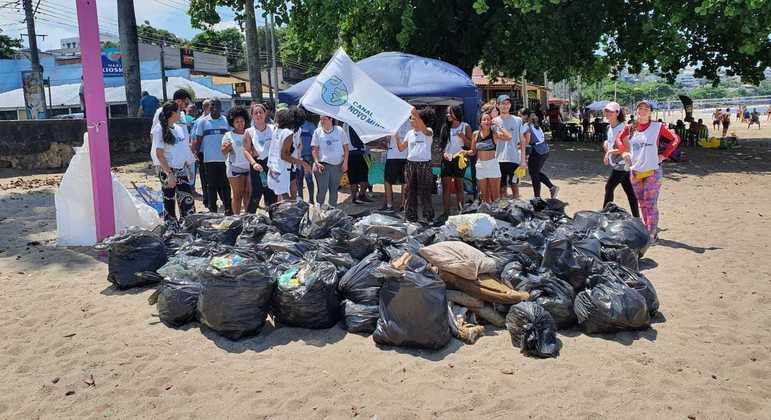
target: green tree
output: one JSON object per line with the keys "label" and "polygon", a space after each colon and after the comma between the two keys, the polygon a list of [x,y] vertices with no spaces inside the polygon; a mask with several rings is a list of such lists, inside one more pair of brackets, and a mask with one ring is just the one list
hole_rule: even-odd
{"label": "green tree", "polygon": [[21,48],[21,42],[17,39],[12,38],[2,34],[2,30],[0,30],[0,59],[6,59],[13,58],[14,54],[17,49]]}
{"label": "green tree", "polygon": [[145,20],[144,23],[137,27],[137,34],[140,42],[156,44],[163,42],[167,45],[178,46],[186,46],[190,44],[186,39],[178,37],[174,34],[168,31],[151,26],[149,21]]}
{"label": "green tree", "polygon": [[200,48],[204,50],[216,50],[221,53],[226,55],[228,63],[228,71],[233,72],[246,70],[247,66],[244,38],[240,30],[236,28],[229,28],[218,31],[206,30],[195,35],[190,42],[193,48]]}
{"label": "green tree", "polygon": [[756,83],[763,79],[762,70],[771,64],[771,42],[768,35],[771,31],[771,0],[687,0],[679,3],[663,0],[641,1],[606,0],[463,0],[429,1],[407,0],[266,0],[266,6],[280,14],[287,27],[286,42],[282,44],[282,54],[296,61],[323,64],[339,45],[356,60],[386,50],[398,50],[441,59],[457,65],[468,72],[479,62],[487,73],[518,77],[525,71],[533,80],[540,80],[546,71],[551,80],[561,80],[581,75],[585,81],[600,80],[609,73],[627,67],[638,73],[644,66],[673,82],[678,72],[686,66],[698,67],[695,76],[720,81],[718,69],[727,69],[728,75],[741,75],[745,81]]}

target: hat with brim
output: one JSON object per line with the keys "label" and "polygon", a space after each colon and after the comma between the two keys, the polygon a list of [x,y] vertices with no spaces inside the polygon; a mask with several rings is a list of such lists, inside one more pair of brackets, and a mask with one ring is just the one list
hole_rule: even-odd
{"label": "hat with brim", "polygon": [[604,107],[604,111],[605,110],[613,112],[619,112],[621,108],[619,104],[616,102],[610,101],[612,102],[608,102]]}
{"label": "hat with brim", "polygon": [[641,100],[636,104],[635,109],[638,109],[641,105],[645,105],[646,106],[650,109],[653,110],[654,107],[653,106],[651,102],[647,100]]}
{"label": "hat with brim", "polygon": [[497,96],[497,103],[500,104],[505,101],[507,101],[511,102],[511,99],[509,95],[504,94]]}

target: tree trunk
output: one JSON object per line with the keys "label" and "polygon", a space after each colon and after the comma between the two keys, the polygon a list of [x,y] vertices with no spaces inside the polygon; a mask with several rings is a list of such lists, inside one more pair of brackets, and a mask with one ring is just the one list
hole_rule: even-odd
{"label": "tree trunk", "polygon": [[137,116],[139,111],[139,102],[141,94],[140,70],[138,48],[138,39],[136,21],[133,0],[117,0],[117,6],[120,42],[122,57],[122,64],[125,83],[125,90],[127,103],[128,115],[131,117]]}
{"label": "tree trunk", "polygon": [[249,73],[251,100],[263,103],[260,57],[259,45],[256,24],[254,0],[244,0],[246,42],[247,56],[247,64]]}

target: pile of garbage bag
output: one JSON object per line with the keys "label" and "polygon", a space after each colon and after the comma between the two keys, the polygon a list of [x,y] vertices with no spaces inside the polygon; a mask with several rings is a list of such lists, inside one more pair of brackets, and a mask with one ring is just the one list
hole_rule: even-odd
{"label": "pile of garbage bag", "polygon": [[104,241],[99,247],[109,250],[108,281],[121,289],[159,284],[149,302],[157,306],[160,321],[173,328],[193,322],[224,337],[235,340],[259,334],[265,328],[294,327],[312,329],[331,328],[338,324],[348,332],[370,335],[377,345],[440,349],[453,337],[471,345],[490,331],[505,328],[521,353],[535,357],[556,357],[562,348],[556,332],[573,328],[592,335],[649,328],[660,306],[654,286],[638,269],[638,262],[649,246],[645,225],[612,202],[600,211],[579,211],[571,217],[565,213],[567,203],[554,199],[529,201],[509,200],[467,206],[459,216],[450,216],[443,225],[430,227],[375,213],[355,218],[340,210],[287,201],[271,205],[267,212],[238,216],[205,213],[188,216],[181,226],[163,225],[152,231],[132,228]]}

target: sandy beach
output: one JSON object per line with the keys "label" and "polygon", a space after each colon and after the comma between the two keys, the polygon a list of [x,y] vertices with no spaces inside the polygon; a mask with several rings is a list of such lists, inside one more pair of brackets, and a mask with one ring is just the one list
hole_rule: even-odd
{"label": "sandy beach", "polygon": [[[762,130],[733,127],[742,140],[737,150],[686,149],[689,162],[665,165],[666,177],[660,199],[662,240],[649,250],[641,265],[658,290],[662,313],[650,330],[589,337],[575,329],[558,333],[563,346],[559,358],[542,360],[525,357],[511,344],[508,331],[492,329],[473,346],[454,341],[438,352],[376,347],[371,338],[347,333],[339,325],[326,331],[268,327],[255,338],[233,342],[204,331],[197,324],[174,330],[159,323],[156,308],[146,302],[153,288],[117,292],[106,280],[106,257],[89,248],[56,248],[55,182],[63,173],[33,173],[0,169],[0,418],[381,418],[489,418],[768,419],[771,413],[771,131],[764,120]],[[544,169],[560,188],[568,213],[601,207],[606,172],[598,144],[557,143]],[[118,176],[124,181],[134,180],[158,187],[147,163],[118,166]],[[523,189],[525,199],[533,196],[528,183]],[[616,202],[628,206],[619,188]]]}

